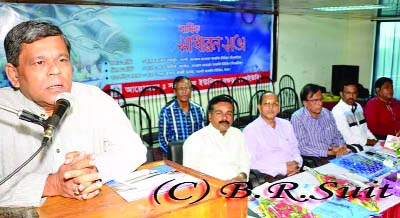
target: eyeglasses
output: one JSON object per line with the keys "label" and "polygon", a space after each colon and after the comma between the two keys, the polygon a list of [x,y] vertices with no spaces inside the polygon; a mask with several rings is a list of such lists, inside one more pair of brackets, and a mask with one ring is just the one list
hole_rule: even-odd
{"label": "eyeglasses", "polygon": [[313,99],[307,100],[305,101],[311,102],[311,104],[315,105],[319,103],[322,103],[322,98],[318,99]]}
{"label": "eyeglasses", "polygon": [[277,102],[266,102],[261,105],[265,106],[270,107],[275,107],[279,106],[279,103]]}
{"label": "eyeglasses", "polygon": [[183,87],[181,88],[175,88],[176,91],[181,93],[190,91],[192,89],[188,87]]}
{"label": "eyeglasses", "polygon": [[223,111],[217,110],[219,111],[214,111],[213,113],[218,116],[224,116],[233,117],[233,112],[231,111],[229,111],[225,113],[221,112]]}

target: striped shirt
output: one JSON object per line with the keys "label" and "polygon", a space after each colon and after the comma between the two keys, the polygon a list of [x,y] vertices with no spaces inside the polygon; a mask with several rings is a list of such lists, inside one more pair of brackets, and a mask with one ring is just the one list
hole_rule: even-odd
{"label": "striped shirt", "polygon": [[345,144],[343,138],[336,125],[335,120],[331,112],[325,108],[322,108],[322,110],[318,117],[314,119],[306,108],[302,107],[293,114],[291,118],[291,122],[293,126],[297,139],[299,143],[299,147],[301,154],[306,156],[327,157],[328,149],[330,147],[336,146],[340,146]]}
{"label": "striped shirt", "polygon": [[161,148],[165,154],[168,154],[168,150],[167,146],[170,142],[186,140],[192,133],[204,127],[205,125],[205,118],[204,111],[201,106],[191,101],[190,102],[189,111],[186,113],[181,109],[177,100],[174,100],[173,102],[165,106],[161,111],[159,117],[159,133],[158,137],[160,144]]}

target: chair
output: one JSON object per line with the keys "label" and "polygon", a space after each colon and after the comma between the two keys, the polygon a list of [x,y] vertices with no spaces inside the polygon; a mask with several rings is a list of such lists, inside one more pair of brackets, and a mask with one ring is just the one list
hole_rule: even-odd
{"label": "chair", "polygon": [[282,76],[279,81],[279,90],[283,90],[281,89],[288,87],[295,89],[293,90],[296,90],[295,85],[294,79],[289,75],[286,74]]}
{"label": "chair", "polygon": [[[147,157],[148,162],[154,161],[153,142],[152,134],[151,121],[150,117],[145,108],[144,108],[139,105],[132,103],[128,103],[121,106],[122,109],[125,113],[128,118],[131,122],[131,124],[135,132],[138,133],[142,140],[143,141],[148,145],[148,154],[147,152],[148,157],[148,159]],[[144,137],[147,133],[148,137],[146,138]]]}
{"label": "chair", "polygon": [[269,93],[273,93],[271,91],[263,90],[258,90],[257,92],[252,95],[249,106],[250,114],[252,120],[254,120],[259,116],[259,112],[258,107],[257,107],[261,97],[266,93],[271,92]]}
{"label": "chair", "polygon": [[121,92],[117,90],[113,89],[107,89],[103,91],[106,93],[116,100],[119,105],[121,106],[127,103],[125,98]]}
{"label": "chair", "polygon": [[249,180],[250,187],[248,188],[252,189],[265,183],[266,182],[267,182],[263,174],[259,171],[255,169],[250,169]]}
{"label": "chair", "polygon": [[196,103],[200,105],[202,108],[201,94],[199,88],[195,85],[192,84],[192,93],[191,100]]}
{"label": "chair", "polygon": [[294,89],[289,87],[285,87],[279,91],[278,97],[280,105],[280,112],[278,115],[278,117],[290,120],[291,116],[295,111],[299,109],[299,102],[298,97]]}
{"label": "chair", "polygon": [[269,91],[273,93],[275,93],[274,83],[273,82],[270,78],[271,77],[265,76],[261,76],[256,82],[256,91],[264,90]]}
{"label": "chair", "polygon": [[228,85],[224,82],[221,80],[217,80],[213,82],[209,85],[207,92],[207,100],[210,101],[213,97],[224,94],[229,95],[230,95],[230,91]]}
{"label": "chair", "polygon": [[241,128],[245,126],[251,122],[252,120],[250,114],[250,110],[249,105],[251,98],[251,87],[249,81],[245,79],[241,78],[238,78],[233,81],[231,91],[231,95],[237,102],[240,112],[239,117],[240,115],[240,126]]}
{"label": "chair", "polygon": [[183,147],[184,141],[174,141],[176,142],[171,142],[167,145],[168,149],[168,160],[170,160],[177,163],[182,165],[183,163]]}
{"label": "chair", "polygon": [[[168,150],[169,148],[168,156],[168,160],[169,160],[182,165],[183,163],[183,147],[184,141],[176,141],[168,144]],[[249,181],[250,187],[248,188],[252,189],[267,182],[263,174],[257,170],[253,169],[250,170]]]}
{"label": "chair", "polygon": [[[146,109],[150,117],[151,122],[152,134],[151,138],[154,144],[158,142],[158,117],[161,110],[167,103],[167,98],[166,94],[163,89],[157,86],[149,86],[147,87],[146,87],[140,92],[139,97],[139,105]],[[143,137],[147,140],[150,140],[150,136],[146,133]]]}

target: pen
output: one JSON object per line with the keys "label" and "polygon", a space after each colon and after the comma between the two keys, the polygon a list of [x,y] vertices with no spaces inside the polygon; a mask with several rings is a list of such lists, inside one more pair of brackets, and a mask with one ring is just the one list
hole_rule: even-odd
{"label": "pen", "polygon": [[129,182],[134,181],[138,180],[139,181],[143,178],[147,178],[148,176],[158,174],[156,175],[160,174],[156,171],[153,171],[149,173],[144,175],[140,175],[140,176],[129,179],[124,182],[126,182],[131,183]]}
{"label": "pen", "polygon": [[125,181],[129,184],[131,184],[145,180],[150,178],[153,177],[160,175],[161,175],[161,174],[157,172],[155,173],[143,176],[133,179],[129,180],[129,182],[127,181]]}

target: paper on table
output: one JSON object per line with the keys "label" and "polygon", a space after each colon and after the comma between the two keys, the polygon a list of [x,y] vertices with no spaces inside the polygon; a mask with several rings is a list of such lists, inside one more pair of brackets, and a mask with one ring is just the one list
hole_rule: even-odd
{"label": "paper on table", "polygon": [[399,138],[398,137],[391,135],[387,135],[387,137],[383,146],[385,148],[387,148],[391,150],[394,150],[393,145],[393,139]]}
{"label": "paper on table", "polygon": [[[153,194],[155,190],[162,184],[168,181],[173,180],[164,185],[158,192],[158,194],[164,193],[171,189],[171,187],[177,184],[185,182],[194,182],[198,184],[203,181],[190,175],[177,171],[173,168],[167,169],[163,168],[153,169],[152,168],[147,170],[141,170],[133,172],[123,177],[117,179],[107,184],[128,202],[144,198],[153,198]],[[189,186],[190,184],[186,183],[181,185],[176,189],[181,189]]]}

